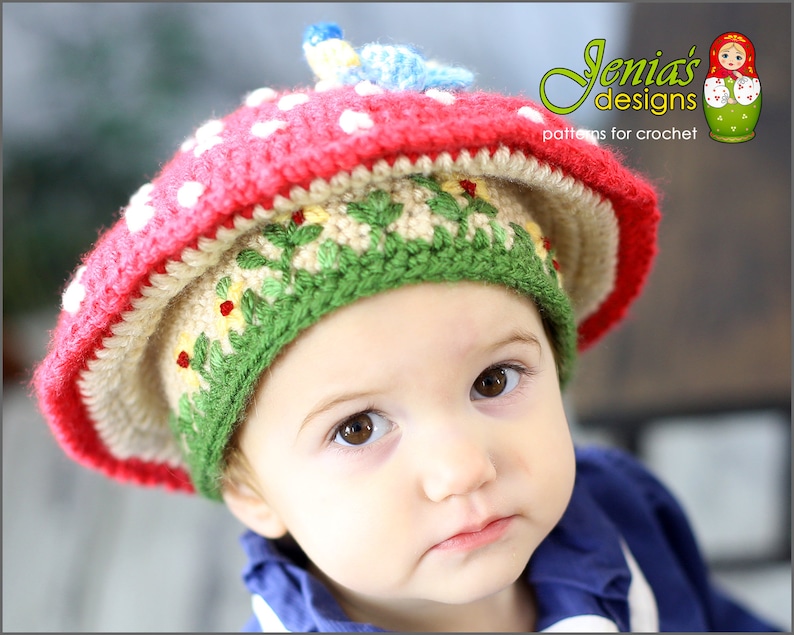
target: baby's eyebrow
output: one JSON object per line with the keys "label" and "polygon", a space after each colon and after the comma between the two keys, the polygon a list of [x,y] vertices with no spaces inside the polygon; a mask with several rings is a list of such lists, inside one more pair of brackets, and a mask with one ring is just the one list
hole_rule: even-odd
{"label": "baby's eyebrow", "polygon": [[542,347],[540,339],[533,333],[529,331],[518,330],[511,333],[505,337],[487,346],[487,350],[494,351],[512,344],[524,344],[537,347],[538,351],[542,351]]}
{"label": "baby's eyebrow", "polygon": [[300,425],[298,432],[299,434],[306,425],[310,423],[312,419],[332,409],[341,404],[351,401],[363,399],[371,399],[375,394],[370,391],[360,391],[358,392],[352,392],[339,395],[328,401],[321,403],[309,412]]}

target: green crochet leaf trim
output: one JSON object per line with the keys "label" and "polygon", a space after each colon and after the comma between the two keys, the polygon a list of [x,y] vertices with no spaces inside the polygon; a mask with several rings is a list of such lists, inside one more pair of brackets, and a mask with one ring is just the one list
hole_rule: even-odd
{"label": "green crochet leaf trim", "polygon": [[231,284],[231,279],[229,276],[225,276],[220,280],[216,286],[216,294],[220,299],[226,300],[228,296],[228,291]]}
{"label": "green crochet leaf trim", "polygon": [[399,203],[393,203],[388,192],[381,190],[375,190],[368,195],[365,201],[361,202],[352,202],[347,205],[347,213],[356,220],[361,223],[366,223],[373,227],[384,229],[391,223],[399,218],[403,210],[403,205]]}

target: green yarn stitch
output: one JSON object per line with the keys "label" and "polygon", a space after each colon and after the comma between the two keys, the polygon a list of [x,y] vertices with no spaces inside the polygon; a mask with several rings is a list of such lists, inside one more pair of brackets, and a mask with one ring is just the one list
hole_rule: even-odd
{"label": "green yarn stitch", "polygon": [[[408,240],[395,233],[385,233],[385,228],[402,214],[402,205],[392,203],[386,192],[374,191],[363,202],[348,204],[348,211],[358,222],[367,222],[372,229],[372,248],[360,255],[348,246],[326,241],[318,247],[319,274],[292,270],[290,262],[296,248],[316,240],[322,232],[322,225],[299,225],[292,220],[285,225],[268,226],[262,232],[284,251],[278,261],[268,260],[253,250],[242,250],[236,260],[241,269],[265,266],[284,272],[283,280],[269,278],[262,285],[261,294],[247,288],[242,295],[241,309],[246,326],[242,333],[230,329],[228,339],[232,352],[224,354],[220,341],[210,342],[203,332],[197,339],[190,365],[207,383],[197,393],[181,395],[177,411],[171,415],[171,427],[186,447],[185,458],[197,491],[212,499],[219,500],[224,453],[229,439],[241,419],[265,369],[270,366],[283,347],[325,315],[359,299],[413,283],[475,281],[509,287],[535,300],[545,322],[551,325],[551,332],[558,355],[558,370],[562,386],[569,380],[576,353],[576,329],[569,300],[559,286],[551,252],[543,263],[531,237],[524,228],[512,223],[513,246],[506,249],[507,231],[493,219],[497,210],[482,199],[463,194],[468,204],[463,208],[431,178],[418,176],[413,179],[436,195],[427,202],[433,211],[459,224],[455,236],[445,227],[435,226],[432,242],[420,239]],[[492,237],[478,227],[471,241],[466,239],[469,215],[478,212],[491,216]],[[217,284],[216,293],[223,299],[232,281],[226,276]]]}
{"label": "green yarn stitch", "polygon": [[230,276],[224,276],[218,283],[216,286],[216,294],[220,299],[226,300],[228,295],[228,290],[231,284],[231,280]]}

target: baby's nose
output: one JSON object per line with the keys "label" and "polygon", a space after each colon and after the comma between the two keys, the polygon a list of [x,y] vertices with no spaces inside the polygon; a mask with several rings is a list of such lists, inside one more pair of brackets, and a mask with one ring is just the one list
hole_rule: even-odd
{"label": "baby's nose", "polygon": [[427,447],[422,454],[421,477],[425,495],[434,502],[439,502],[451,496],[460,496],[472,493],[496,477],[496,468],[486,444],[474,434],[468,434],[460,429],[445,435],[437,435],[431,447]]}

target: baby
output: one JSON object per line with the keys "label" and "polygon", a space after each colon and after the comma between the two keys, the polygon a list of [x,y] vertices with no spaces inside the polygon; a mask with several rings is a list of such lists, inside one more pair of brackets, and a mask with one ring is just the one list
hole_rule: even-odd
{"label": "baby", "polygon": [[319,80],[318,89],[283,93],[260,88],[227,118],[206,122],[153,181],[142,187],[86,259],[64,293],[61,319],[35,381],[42,408],[61,444],[73,458],[118,480],[188,491],[221,501],[249,529],[242,541],[250,562],[244,574],[255,612],[246,629],[269,631],[471,631],[770,630],[712,586],[685,518],[666,490],[633,459],[614,450],[573,448],[560,393],[571,377],[577,351],[590,346],[621,319],[643,285],[654,257],[658,212],[654,190],[590,139],[544,140],[544,133],[571,125],[526,99],[468,91],[469,72],[432,64],[410,48],[374,45],[355,51],[332,24],[309,28],[303,46]]}

